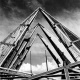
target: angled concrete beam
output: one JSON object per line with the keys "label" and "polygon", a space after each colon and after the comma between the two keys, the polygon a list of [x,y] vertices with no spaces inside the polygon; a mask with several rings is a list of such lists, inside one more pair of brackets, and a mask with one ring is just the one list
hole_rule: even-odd
{"label": "angled concrete beam", "polygon": [[0,73],[9,74],[9,75],[13,75],[21,77],[30,77],[32,75],[29,73],[25,73],[17,71],[19,70],[14,70],[12,69],[0,67]]}
{"label": "angled concrete beam", "polygon": [[70,62],[64,54],[57,46],[53,41],[51,38],[43,28],[43,27],[40,23],[40,27],[50,42],[60,57],[64,62],[65,60],[68,65]]}
{"label": "angled concrete beam", "polygon": [[27,80],[31,80],[35,79],[40,78],[43,76],[56,73],[61,72],[64,68],[65,67],[61,67],[54,69],[40,74],[32,76],[33,77],[27,78]]}
{"label": "angled concrete beam", "polygon": [[39,10],[45,18],[49,24],[50,26],[53,30],[62,43],[66,49],[68,51],[75,62],[77,61],[73,54],[72,53],[69,49],[69,48],[66,43],[65,43],[56,29],[55,23],[57,25],[58,23],[61,27],[62,24],[60,23],[48,13],[44,10],[41,8]]}
{"label": "angled concrete beam", "polygon": [[64,71],[66,80],[70,80],[69,73],[66,63],[64,61]]}
{"label": "angled concrete beam", "polygon": [[50,49],[44,40],[43,40],[41,35],[39,34],[37,34],[45,46],[48,50],[50,54],[53,58],[59,67],[60,61],[58,59]]}
{"label": "angled concrete beam", "polygon": [[80,66],[80,61],[78,61],[74,63],[69,63],[71,64],[67,65],[68,68],[71,67],[69,68],[73,67]]}

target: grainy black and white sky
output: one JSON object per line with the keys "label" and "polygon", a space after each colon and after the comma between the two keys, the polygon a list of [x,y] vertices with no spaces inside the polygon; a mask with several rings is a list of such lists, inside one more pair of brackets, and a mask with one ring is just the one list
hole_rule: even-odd
{"label": "grainy black and white sky", "polygon": [[10,18],[14,16],[15,18],[15,16],[18,17],[24,17],[28,15],[38,7],[42,7],[43,8],[50,13],[54,15],[57,15],[61,13],[65,10],[70,11],[75,11],[75,10],[80,8],[80,0],[0,0],[0,6],[1,14],[4,13],[2,14],[6,16],[4,17]]}
{"label": "grainy black and white sky", "polygon": [[[80,37],[80,0],[0,0],[0,41],[4,39],[4,38],[18,26],[21,21],[22,21],[33,12],[36,8],[41,7],[53,16],[64,25],[71,30]],[[36,54],[32,55],[35,57],[34,60],[34,66],[33,66],[35,72],[36,67],[38,71],[40,69],[45,65],[45,64],[44,60],[40,59],[44,56],[42,55],[41,57],[41,54]],[[42,23],[44,26],[48,26],[45,23],[45,22],[42,18],[41,21],[42,19]],[[38,47],[40,47],[41,46],[40,50],[39,51],[43,50],[42,49],[42,47],[44,45],[37,46],[37,44],[34,44]],[[52,64],[52,60],[51,58],[49,63],[51,66],[52,68],[53,62]],[[39,59],[38,61],[40,62],[37,62],[37,60],[38,58]],[[24,65],[30,65],[28,64],[30,63],[26,64]],[[38,63],[39,63],[41,64],[38,65]],[[37,66],[35,66],[36,65],[37,63]]]}
{"label": "grainy black and white sky", "polygon": [[[54,16],[64,24],[65,22],[66,26],[68,24],[72,23],[70,22],[68,21],[71,20],[73,21],[71,22],[74,23],[76,24],[73,26],[76,26],[78,22],[80,17],[79,18],[80,14],[79,16],[80,8],[80,0],[0,0],[0,25],[2,26],[6,26],[5,28],[12,25],[17,25],[17,23],[19,23],[23,20],[38,7],[42,7],[44,9],[52,15]],[[7,31],[9,32],[12,30]],[[67,24],[66,24],[66,20],[67,22]],[[10,28],[13,29],[15,28]]]}
{"label": "grainy black and white sky", "polygon": [[8,18],[17,17],[18,18],[22,18],[27,16],[32,12],[38,7],[42,7],[43,8],[51,14],[53,15],[57,15],[61,14],[66,11],[71,11],[69,12],[75,11],[75,10],[80,8],[80,0],[0,0],[0,12],[1,16],[4,16]]}

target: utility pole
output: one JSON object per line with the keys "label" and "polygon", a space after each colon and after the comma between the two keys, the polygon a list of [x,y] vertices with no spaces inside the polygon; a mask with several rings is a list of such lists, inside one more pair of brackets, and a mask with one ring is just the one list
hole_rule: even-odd
{"label": "utility pole", "polygon": [[30,69],[31,77],[33,75],[32,70],[32,62],[31,59],[32,61],[31,56],[31,50],[30,52]]}
{"label": "utility pole", "polygon": [[[45,53],[46,63],[46,68],[48,72],[48,60],[46,52],[46,51],[45,49]],[[46,79],[49,80],[49,78]]]}
{"label": "utility pole", "polygon": [[46,52],[46,51],[45,49],[45,53],[46,63],[46,68],[48,72],[48,60]]}

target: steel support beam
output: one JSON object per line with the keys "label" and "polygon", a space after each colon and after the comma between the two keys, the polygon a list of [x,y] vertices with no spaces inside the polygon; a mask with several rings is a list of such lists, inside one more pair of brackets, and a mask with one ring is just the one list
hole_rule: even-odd
{"label": "steel support beam", "polygon": [[66,80],[70,80],[69,76],[69,72],[65,61],[64,63],[64,71]]}
{"label": "steel support beam", "polygon": [[49,48],[47,44],[43,41],[42,36],[41,36],[38,34],[37,34],[43,43],[46,47],[50,53],[50,54],[53,58],[59,67],[60,62],[53,53]]}
{"label": "steel support beam", "polygon": [[60,58],[68,64],[70,63],[70,62],[64,54],[57,46],[53,41],[51,38],[46,32],[43,28],[44,28],[40,23],[39,25],[40,27],[50,42],[60,57]]}
{"label": "steel support beam", "polygon": [[80,61],[78,61],[74,63],[69,63],[71,64],[67,65],[68,69],[70,67],[72,67],[72,68],[80,65]]}
{"label": "steel support beam", "polygon": [[31,80],[35,79],[40,78],[46,75],[53,74],[60,72],[64,69],[64,67],[61,67],[54,69],[43,73],[36,75],[31,76],[33,77],[27,78],[27,80]]}
{"label": "steel support beam", "polygon": [[53,30],[62,43],[67,50],[70,54],[72,58],[73,58],[75,62],[77,61],[75,57],[73,56],[72,52],[71,52],[66,44],[61,37],[59,33],[58,35],[58,32],[57,32],[55,24],[62,24],[60,23],[55,19],[48,13],[41,8],[39,8],[40,11],[45,18],[49,24],[50,26]]}
{"label": "steel support beam", "polygon": [[30,77],[32,75],[30,73],[26,73],[20,72],[16,70],[7,68],[0,67],[0,73],[7,74],[14,76],[15,74],[15,76],[26,77]]}

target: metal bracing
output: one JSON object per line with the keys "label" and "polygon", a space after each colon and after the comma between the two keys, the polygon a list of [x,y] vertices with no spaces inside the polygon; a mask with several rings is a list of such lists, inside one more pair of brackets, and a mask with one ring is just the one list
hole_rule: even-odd
{"label": "metal bracing", "polygon": [[[32,79],[33,80],[38,78],[45,78],[45,77],[60,77],[65,75],[65,79],[64,80],[72,80],[72,79],[69,78],[72,76],[73,80],[77,80],[77,79],[79,80],[80,78],[74,78],[77,75],[77,76],[80,76],[80,72],[78,72],[76,71],[77,73],[69,73],[69,68],[68,67],[69,65],[66,65],[66,63],[64,62],[64,66],[63,67],[60,67],[56,69],[53,69],[53,70],[47,72],[45,72],[41,74],[38,74],[38,75],[34,75],[32,77],[29,78],[27,78],[28,80]],[[63,69],[65,74],[55,74],[55,73],[61,72]],[[63,80],[63,79],[62,80]]]}
{"label": "metal bracing", "polygon": [[40,74],[32,76],[32,77],[26,79],[29,80],[32,79],[30,80],[43,77],[46,75],[48,75],[60,72],[64,69],[64,67],[61,67],[54,69]]}
{"label": "metal bracing", "polygon": [[[2,56],[0,56],[0,66],[4,66],[3,65],[5,62],[6,61],[7,61],[7,57],[10,55],[12,54],[10,53],[14,54],[15,53],[16,55],[15,51],[14,53],[12,53],[14,49],[14,47],[15,49],[17,45],[19,47],[20,46],[20,42],[24,41],[23,40],[23,38],[28,30],[29,30],[30,25],[33,21],[37,14],[39,10],[38,9],[36,10],[26,19],[24,19],[26,20],[21,23],[23,25],[21,25],[11,33],[8,37],[4,39],[2,43],[4,43],[4,44],[0,44],[0,47],[4,48],[4,51],[6,51],[1,53],[6,55]],[[16,46],[10,46],[8,48],[5,44],[4,46],[5,43],[9,44],[13,44]],[[27,26],[24,26],[25,23]],[[7,63],[7,62],[6,62],[6,63]]]}
{"label": "metal bracing", "polygon": [[57,32],[55,24],[61,24],[48,13],[41,8],[40,7],[40,11],[43,15],[49,24],[50,26],[53,30],[62,43],[67,50],[70,54],[74,60],[75,61],[77,61],[75,57],[74,57],[72,53],[69,49],[67,45],[66,43],[65,45],[65,43],[61,37],[59,33],[58,35],[58,32]]}
{"label": "metal bracing", "polygon": [[6,43],[4,42],[0,42],[0,44],[6,45],[9,46],[16,46],[13,44]]}
{"label": "metal bracing", "polygon": [[46,47],[49,52],[59,67],[60,61],[58,59],[53,53],[45,42],[42,38],[43,37],[39,34],[37,34],[43,43]]}
{"label": "metal bracing", "polygon": [[[16,61],[17,63],[18,58],[20,61],[20,55],[22,55],[22,51],[24,50],[23,56],[22,59],[26,56],[27,52],[28,52],[25,48],[27,45],[29,46],[30,46],[30,44],[28,45],[29,44],[27,43],[32,43],[30,40],[31,38],[38,26],[36,25],[33,29],[31,33],[28,38],[24,38],[23,43],[20,47],[18,51],[17,50],[17,55],[13,61],[10,65],[9,68],[11,68],[15,63]],[[28,30],[28,32],[29,32],[29,31]],[[21,61],[22,61],[23,60],[21,60]]]}
{"label": "metal bracing", "polygon": [[[28,43],[25,47],[24,51],[17,59],[13,64],[11,67],[13,69],[19,69],[18,67],[22,66],[21,65],[22,63],[25,59],[27,55],[27,54],[29,51],[36,38],[36,35],[32,40],[30,44],[28,46]],[[18,66],[17,68],[16,66],[17,66]]]}
{"label": "metal bracing", "polygon": [[69,76],[69,72],[65,61],[63,63],[64,67],[64,71],[66,79],[66,80],[70,80]]}
{"label": "metal bracing", "polygon": [[1,74],[0,75],[6,76],[5,75],[15,76],[26,77],[26,78],[31,76],[31,73],[26,73],[20,72],[17,70],[6,68],[0,67],[0,73],[3,73]]}
{"label": "metal bracing", "polygon": [[40,27],[49,40],[54,48],[55,48],[56,51],[63,61],[66,61],[67,64],[71,63],[70,62],[66,57],[64,54],[57,46],[53,41],[50,36],[46,33],[42,27],[44,26],[40,25]]}
{"label": "metal bracing", "polygon": [[[41,8],[39,8],[37,9],[28,17],[20,24],[18,28],[17,28],[6,38],[1,42],[0,43],[0,49],[2,54],[0,54],[0,78],[3,79],[11,80],[14,79],[19,79],[34,80],[38,80],[42,78],[48,78],[46,79],[56,80],[55,77],[60,77],[60,78],[64,77],[65,78],[60,80],[80,80],[80,61],[77,61],[77,60],[74,56],[72,52],[71,52],[69,48],[73,46],[73,44],[74,42],[76,46],[78,44],[80,39],[73,33],[71,32],[60,23],[48,13]],[[26,57],[36,38],[36,36],[38,36],[45,46],[57,64],[58,66],[58,68],[53,69],[49,71],[48,72],[47,57],[45,53],[46,59],[46,61],[47,71],[39,74],[34,75],[33,73],[32,75],[32,67],[31,69],[31,73],[27,73],[19,72],[18,70],[22,64]],[[48,31],[46,30],[47,28],[42,26],[42,25],[38,23],[35,27],[31,28],[30,27],[30,26],[36,17],[39,11],[41,12],[49,24],[51,28],[52,28],[56,35],[62,43],[71,56],[75,62],[73,63],[71,63],[61,50],[60,50],[54,41],[51,36],[52,34],[50,35]],[[51,44],[60,57],[62,59],[63,63],[62,67],[59,66],[60,62],[56,55],[54,54],[49,46],[45,41],[45,38],[37,32],[37,34],[32,38],[33,35],[37,28],[38,27],[40,27],[43,32],[46,36],[48,40]],[[67,38],[72,39],[71,44],[72,45],[67,45],[67,44],[61,36],[61,34],[59,34],[58,29],[60,30],[62,34],[67,36]],[[31,60],[31,54],[30,57],[30,63],[32,63]],[[26,35],[29,34],[29,35],[27,38]],[[68,34],[69,32],[70,34],[70,35]],[[78,47],[79,49],[79,44]],[[4,68],[5,67],[7,68]]]}

